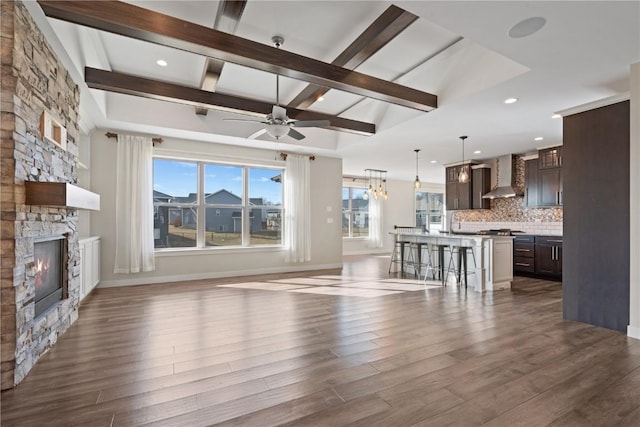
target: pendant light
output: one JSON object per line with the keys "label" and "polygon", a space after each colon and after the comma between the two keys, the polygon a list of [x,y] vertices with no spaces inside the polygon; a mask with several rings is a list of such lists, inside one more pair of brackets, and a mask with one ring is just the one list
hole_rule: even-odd
{"label": "pendant light", "polygon": [[365,177],[368,181],[367,199],[372,196],[375,201],[381,198],[384,200],[388,200],[389,196],[388,194],[387,187],[386,170],[370,169],[365,169]]}
{"label": "pendant light", "polygon": [[419,152],[422,150],[418,149],[415,149],[416,157],[416,177],[414,183],[414,185],[415,189],[419,189],[421,186],[418,169],[418,158]]}
{"label": "pendant light", "polygon": [[462,164],[458,178],[459,183],[467,183],[469,180],[469,174],[464,164],[465,160],[464,151],[464,146],[465,140],[468,136],[459,136],[462,141]]}

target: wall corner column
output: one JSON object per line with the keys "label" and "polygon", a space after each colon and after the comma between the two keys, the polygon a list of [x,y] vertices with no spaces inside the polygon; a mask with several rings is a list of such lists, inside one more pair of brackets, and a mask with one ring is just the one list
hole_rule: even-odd
{"label": "wall corner column", "polygon": [[640,62],[630,65],[630,312],[629,324],[627,330],[627,335],[640,340]]}

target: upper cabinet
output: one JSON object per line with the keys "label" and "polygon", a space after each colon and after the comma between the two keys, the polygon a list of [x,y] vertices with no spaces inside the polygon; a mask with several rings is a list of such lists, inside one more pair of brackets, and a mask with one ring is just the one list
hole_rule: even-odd
{"label": "upper cabinet", "polygon": [[528,207],[553,207],[562,206],[563,202],[562,158],[562,147],[554,147],[538,150],[538,159],[525,160],[525,205]]}
{"label": "upper cabinet", "polygon": [[491,190],[491,169],[488,167],[472,167],[472,209],[490,209],[490,199],[483,199],[482,196]]}
{"label": "upper cabinet", "polygon": [[[471,209],[472,202],[471,198],[472,192],[471,184],[472,178],[470,164],[465,164],[446,168],[446,210],[460,210]],[[468,172],[469,178],[468,182],[464,183],[460,183],[458,179],[460,172],[464,169]]]}
{"label": "upper cabinet", "polygon": [[524,196],[525,202],[526,207],[534,207],[538,206],[538,158],[527,160],[525,162],[525,192]]}
{"label": "upper cabinet", "polygon": [[538,165],[539,169],[558,168],[562,166],[562,146],[556,147],[543,149],[538,151]]}
{"label": "upper cabinet", "polygon": [[[490,169],[486,168],[472,169],[471,164],[464,164],[455,166],[447,167],[445,171],[446,183],[446,207],[447,211],[456,210],[481,209],[488,209],[490,201],[482,198],[482,195],[490,190]],[[463,167],[469,175],[469,181],[465,183],[460,183],[458,177]]]}
{"label": "upper cabinet", "polygon": [[563,193],[562,170],[562,147],[554,147],[545,149],[539,151],[538,166],[538,206],[549,207],[562,205]]}

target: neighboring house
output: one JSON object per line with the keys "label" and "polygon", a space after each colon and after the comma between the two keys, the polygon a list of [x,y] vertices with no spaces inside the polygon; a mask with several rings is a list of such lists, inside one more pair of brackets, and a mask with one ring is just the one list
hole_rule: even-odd
{"label": "neighboring house", "polygon": [[[154,203],[166,203],[180,205],[175,207],[167,206],[155,206],[154,211],[154,217],[155,239],[165,243],[169,232],[169,224],[183,228],[196,229],[197,221],[196,207],[197,199],[196,193],[191,193],[186,196],[174,197],[154,190]],[[227,190],[223,189],[214,193],[210,193],[205,196],[205,205],[218,205],[206,207],[205,212],[205,230],[220,233],[240,233],[242,228],[241,197]],[[266,230],[281,230],[281,209],[256,208],[250,210],[250,232],[256,232]],[[264,198],[250,198],[249,203],[255,206],[264,206]],[[183,206],[186,204],[195,206],[193,208]],[[156,241],[156,247],[163,246]],[[229,207],[234,205],[239,207]]]}

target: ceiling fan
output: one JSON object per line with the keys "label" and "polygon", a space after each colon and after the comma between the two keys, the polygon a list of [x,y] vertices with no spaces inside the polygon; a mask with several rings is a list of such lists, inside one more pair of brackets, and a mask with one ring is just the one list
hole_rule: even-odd
{"label": "ceiling fan", "polygon": [[[297,140],[303,140],[305,136],[293,128],[312,127],[325,127],[330,126],[330,120],[292,120],[287,117],[285,108],[279,105],[279,75],[276,74],[276,103],[273,107],[271,113],[267,114],[264,120],[225,119],[225,121],[255,122],[265,124],[264,128],[249,136],[248,139],[254,139],[266,133],[277,140],[287,135]],[[285,42],[282,36],[273,36],[272,41],[277,49]]]}

